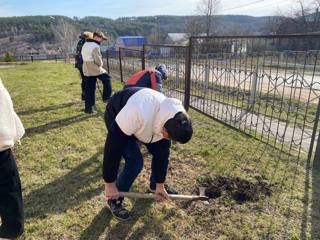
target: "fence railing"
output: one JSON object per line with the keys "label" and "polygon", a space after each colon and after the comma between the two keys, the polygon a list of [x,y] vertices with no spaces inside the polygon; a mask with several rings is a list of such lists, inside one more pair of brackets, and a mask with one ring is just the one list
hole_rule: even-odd
{"label": "fence railing", "polygon": [[288,152],[314,151],[313,146],[318,134],[315,126],[318,120],[316,113],[319,106],[320,82],[319,50],[320,35],[288,35],[254,36],[200,37],[191,37],[188,46],[164,45],[145,45],[140,49],[120,48],[118,52],[108,53],[107,62],[108,69],[119,71],[121,80],[125,81],[130,75],[142,69],[156,66],[159,62],[167,65],[169,79],[164,83],[165,89],[165,94],[181,99],[187,109],[190,107],[227,125]]}
{"label": "fence railing", "polygon": [[29,54],[15,55],[11,56],[11,61],[28,62],[28,61],[32,62],[37,61],[57,61],[55,62],[62,61],[67,61],[67,59],[72,60],[74,59],[75,54],[71,53],[70,52],[67,56],[63,54]]}

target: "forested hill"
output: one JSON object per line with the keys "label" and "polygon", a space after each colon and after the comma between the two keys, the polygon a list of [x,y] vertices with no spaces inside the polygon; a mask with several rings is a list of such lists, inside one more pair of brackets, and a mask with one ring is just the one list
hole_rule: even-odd
{"label": "forested hill", "polygon": [[[68,31],[70,36],[76,40],[80,32],[86,30],[93,31],[98,28],[107,33],[114,39],[119,36],[128,35],[143,35],[151,38],[156,35],[162,39],[164,39],[167,33],[192,33],[194,27],[204,23],[204,18],[200,16],[164,16],[119,18],[114,20],[106,17],[98,17],[70,18],[63,16],[26,16],[22,17],[12,17],[0,18],[0,55],[7,51],[23,51],[28,48],[32,48],[36,49],[40,47],[47,49],[56,48]],[[212,32],[216,34],[232,34],[259,33],[263,32],[267,24],[270,20],[270,17],[259,17],[228,15],[214,16],[212,28]],[[195,21],[199,24],[194,25]]]}

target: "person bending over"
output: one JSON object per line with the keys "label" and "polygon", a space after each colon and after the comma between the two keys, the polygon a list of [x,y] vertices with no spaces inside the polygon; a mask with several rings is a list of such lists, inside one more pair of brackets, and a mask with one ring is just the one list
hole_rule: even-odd
{"label": "person bending over", "polygon": [[[152,156],[152,173],[150,179],[151,184],[155,184],[155,192],[158,200],[160,201],[168,199],[168,194],[164,186],[169,160],[171,140],[185,144],[191,139],[193,132],[192,123],[181,102],[177,99],[169,98],[158,92],[149,88],[131,87],[122,90],[114,94],[107,105],[105,113],[105,121],[108,132],[105,144],[103,163],[103,176],[105,183],[105,195],[108,200],[106,205],[115,217],[121,220],[127,220],[130,216],[128,211],[122,206],[123,198],[119,198],[119,191],[129,191],[134,181],[143,167],[143,158],[136,140],[138,140],[146,146],[148,151]],[[124,167],[118,175],[120,161],[123,156],[125,163]]]}

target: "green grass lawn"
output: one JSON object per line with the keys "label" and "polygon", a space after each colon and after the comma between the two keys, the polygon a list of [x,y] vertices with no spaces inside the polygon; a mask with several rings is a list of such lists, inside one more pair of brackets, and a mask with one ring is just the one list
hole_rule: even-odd
{"label": "green grass lawn", "polygon": [[[237,202],[223,190],[221,197],[210,200],[208,205],[198,202],[189,203],[177,202],[157,203],[145,200],[126,200],[126,204],[132,211],[133,216],[131,220],[123,223],[112,218],[110,213],[104,207],[103,184],[101,167],[106,130],[103,120],[103,115],[105,108],[97,91],[97,114],[87,115],[82,112],[84,105],[80,98],[80,80],[76,69],[70,64],[36,62],[9,68],[0,69],[0,76],[12,97],[15,108],[26,128],[26,135],[22,140],[22,144],[14,149],[22,180],[26,219],[25,232],[21,239],[86,239],[90,240],[101,239],[287,239],[320,239],[317,217],[311,216],[311,185],[304,156],[288,155],[222,125],[193,111],[190,112],[194,123],[194,137],[187,145],[173,144],[167,180],[182,193],[188,194],[193,193],[197,185],[217,176],[247,180],[253,183],[262,180],[270,184],[272,191],[271,196],[262,196],[256,201]],[[145,157],[145,168],[138,178],[134,186],[135,191],[146,192],[150,170],[150,158],[143,149]],[[120,81],[114,80],[113,85],[114,89],[121,89]]]}

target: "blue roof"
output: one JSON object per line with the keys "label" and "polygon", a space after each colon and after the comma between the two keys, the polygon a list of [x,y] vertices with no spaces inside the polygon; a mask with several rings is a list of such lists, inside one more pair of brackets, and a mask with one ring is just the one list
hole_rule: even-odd
{"label": "blue roof", "polygon": [[117,41],[118,42],[122,43],[125,47],[134,46],[142,46],[147,43],[147,39],[145,37],[141,36],[121,36],[123,37],[119,37]]}

